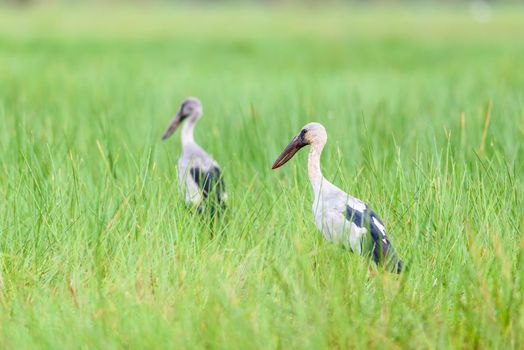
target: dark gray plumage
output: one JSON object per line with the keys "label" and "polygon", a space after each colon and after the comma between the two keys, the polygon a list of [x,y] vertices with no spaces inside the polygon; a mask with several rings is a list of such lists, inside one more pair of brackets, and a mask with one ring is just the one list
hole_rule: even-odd
{"label": "dark gray plumage", "polygon": [[[350,222],[354,223],[357,227],[368,231],[370,240],[363,239],[361,242],[361,251],[368,251],[372,256],[374,262],[378,264],[385,263],[390,266],[395,272],[400,273],[402,269],[402,263],[397,256],[389,240],[383,223],[374,212],[366,205],[363,212],[348,205],[346,212],[346,219]],[[367,247],[364,246],[366,241],[370,242]]]}
{"label": "dark gray plumage", "polygon": [[225,203],[222,197],[225,192],[225,184],[218,167],[213,167],[207,170],[204,170],[197,167],[190,168],[191,177],[198,186],[202,193],[203,199],[207,208],[200,207],[199,209],[202,210],[209,209],[212,215],[219,211],[225,209]]}

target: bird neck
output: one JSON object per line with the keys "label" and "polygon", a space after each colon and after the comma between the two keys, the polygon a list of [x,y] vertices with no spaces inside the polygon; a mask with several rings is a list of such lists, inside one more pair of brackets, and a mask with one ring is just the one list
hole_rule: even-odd
{"label": "bird neck", "polygon": [[196,123],[196,119],[192,118],[188,118],[182,129],[182,145],[186,145],[190,143],[194,143],[194,138],[193,133],[194,127]]}
{"label": "bird neck", "polygon": [[323,178],[324,180],[320,166],[320,159],[322,151],[324,145],[320,144],[312,144],[309,152],[308,161],[308,173],[310,181],[316,196],[321,189]]}

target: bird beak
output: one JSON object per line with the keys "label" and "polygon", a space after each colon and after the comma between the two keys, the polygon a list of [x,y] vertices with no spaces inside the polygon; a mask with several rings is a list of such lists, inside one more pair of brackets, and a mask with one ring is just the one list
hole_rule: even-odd
{"label": "bird beak", "polygon": [[184,118],[180,109],[175,116],[167,129],[164,133],[161,140],[165,140],[171,136],[178,127],[183,120]]}
{"label": "bird beak", "polygon": [[291,159],[295,154],[299,150],[306,145],[301,138],[299,134],[292,139],[292,140],[282,152],[278,157],[272,166],[272,169],[275,169],[283,165]]}

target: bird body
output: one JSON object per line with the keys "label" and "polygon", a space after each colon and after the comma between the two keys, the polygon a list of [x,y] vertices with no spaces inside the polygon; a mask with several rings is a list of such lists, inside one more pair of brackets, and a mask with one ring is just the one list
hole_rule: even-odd
{"label": "bird body", "polygon": [[188,98],[182,104],[179,111],[175,116],[172,122],[164,134],[163,139],[167,139],[176,129],[181,122],[187,119],[182,129],[182,154],[178,162],[178,177],[181,190],[188,205],[195,207],[200,211],[209,209],[213,215],[217,210],[224,208],[224,201],[226,196],[224,183],[218,163],[194,141],[193,132],[196,123],[202,113],[202,105],[196,98]]}
{"label": "bird body", "polygon": [[312,208],[315,224],[326,240],[341,243],[356,254],[371,256],[377,264],[382,264],[392,271],[401,272],[402,264],[388,238],[384,225],[374,212],[362,201],[346,193],[326,179],[322,174],[320,166],[320,157],[327,140],[327,135],[324,127],[318,123],[309,123],[301,131],[291,142],[273,164],[273,169],[278,168],[289,160],[301,148],[307,145],[311,146],[308,158],[308,175],[315,195]]}

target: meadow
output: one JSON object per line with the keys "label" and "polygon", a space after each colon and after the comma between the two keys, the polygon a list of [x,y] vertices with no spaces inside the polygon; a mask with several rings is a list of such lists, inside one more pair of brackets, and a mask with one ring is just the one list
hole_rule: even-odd
{"label": "meadow", "polygon": [[[467,7],[341,7],[305,8],[283,7],[100,7],[0,7],[0,349],[130,348],[305,349],[339,348],[448,349],[524,348],[524,324],[524,180],[524,7],[495,7],[488,22],[476,20]],[[310,214],[313,197],[306,171],[307,152],[302,151],[285,166],[273,172],[270,166],[288,141],[310,120],[325,124],[329,138],[322,159],[324,175],[341,188],[368,203],[386,223],[391,240],[407,267],[400,276],[384,272],[370,273],[370,262],[322,239]],[[177,186],[176,165],[181,148],[179,132],[165,142],[159,138],[184,97],[197,95],[204,104],[204,115],[195,129],[195,138],[222,166],[229,198],[227,216],[211,227],[185,208]]]}

